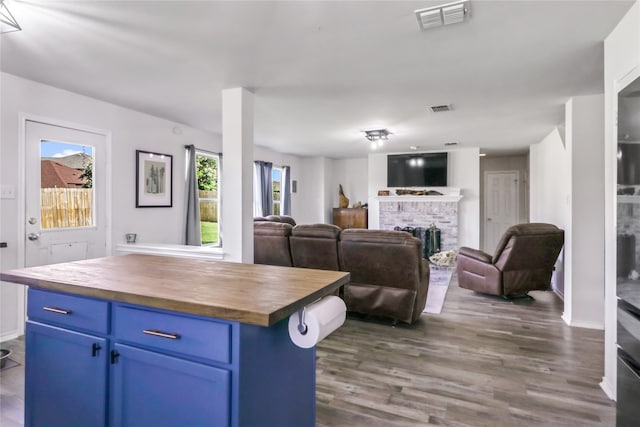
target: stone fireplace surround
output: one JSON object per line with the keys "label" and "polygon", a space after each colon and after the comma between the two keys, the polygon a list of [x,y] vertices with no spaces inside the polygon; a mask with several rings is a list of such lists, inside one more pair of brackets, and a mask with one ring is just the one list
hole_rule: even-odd
{"label": "stone fireplace surround", "polygon": [[462,196],[458,194],[449,194],[441,196],[381,196],[377,197],[379,204],[379,228],[385,230],[393,230],[395,226],[404,227],[422,227],[427,228],[434,224],[441,230],[441,250],[458,250],[458,206]]}

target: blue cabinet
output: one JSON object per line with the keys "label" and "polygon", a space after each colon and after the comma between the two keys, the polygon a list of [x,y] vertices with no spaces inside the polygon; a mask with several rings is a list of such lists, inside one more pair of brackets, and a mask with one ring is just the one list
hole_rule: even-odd
{"label": "blue cabinet", "polygon": [[26,353],[26,427],[53,426],[115,426],[119,427],[198,426],[226,427],[279,426],[312,427],[315,423],[315,349],[299,349],[289,339],[287,318],[270,327],[255,326],[232,321],[60,293],[29,289]]}
{"label": "blue cabinet", "polygon": [[113,347],[114,363],[111,367],[111,425],[124,427],[163,426],[230,426],[230,371],[188,361],[158,353],[116,343]]}
{"label": "blue cabinet", "polygon": [[107,384],[107,365],[108,346],[107,339],[30,321],[26,325],[26,345],[28,349],[26,354],[25,403],[25,423],[26,427],[37,426],[65,427],[82,426],[106,426]]}

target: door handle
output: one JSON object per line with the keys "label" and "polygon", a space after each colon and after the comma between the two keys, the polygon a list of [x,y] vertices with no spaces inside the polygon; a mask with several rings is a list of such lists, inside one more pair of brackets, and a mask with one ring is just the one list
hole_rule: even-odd
{"label": "door handle", "polygon": [[40,234],[38,233],[29,233],[27,237],[30,241],[35,241],[39,240]]}

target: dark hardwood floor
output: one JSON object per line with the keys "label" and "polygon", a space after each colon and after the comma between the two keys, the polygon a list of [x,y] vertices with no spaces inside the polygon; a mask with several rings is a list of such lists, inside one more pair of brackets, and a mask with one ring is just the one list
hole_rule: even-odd
{"label": "dark hardwood floor", "polygon": [[317,426],[412,426],[431,425],[466,426],[615,426],[615,403],[609,400],[599,386],[603,373],[603,332],[569,327],[561,320],[562,301],[552,292],[531,292],[536,301],[511,302],[478,294],[458,287],[454,276],[442,313],[438,315],[425,314],[413,327],[352,319],[318,346],[317,381]]}
{"label": "dark hardwood floor", "polygon": [[[561,319],[562,303],[552,292],[532,292],[536,300],[530,303],[514,303],[480,295],[457,287],[454,276],[442,313],[438,315],[425,314],[417,324],[392,326],[387,322],[358,320],[350,317],[345,325],[321,343],[317,350],[317,426],[418,426],[433,425],[458,426],[615,426],[615,404],[608,399],[598,385],[603,375],[603,331],[567,327]],[[21,426],[24,385],[22,365],[0,372],[0,426]],[[2,344],[18,349],[17,358],[22,358],[19,340]]]}

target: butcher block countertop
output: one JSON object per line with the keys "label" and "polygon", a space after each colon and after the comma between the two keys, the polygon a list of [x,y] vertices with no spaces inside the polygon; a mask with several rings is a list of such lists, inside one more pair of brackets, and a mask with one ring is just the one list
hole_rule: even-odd
{"label": "butcher block countertop", "polygon": [[0,272],[0,280],[27,285],[31,287],[146,306],[223,319],[262,326],[270,326],[287,317],[298,310],[349,282],[349,273],[342,272],[225,262],[219,261],[134,254],[130,254]]}

